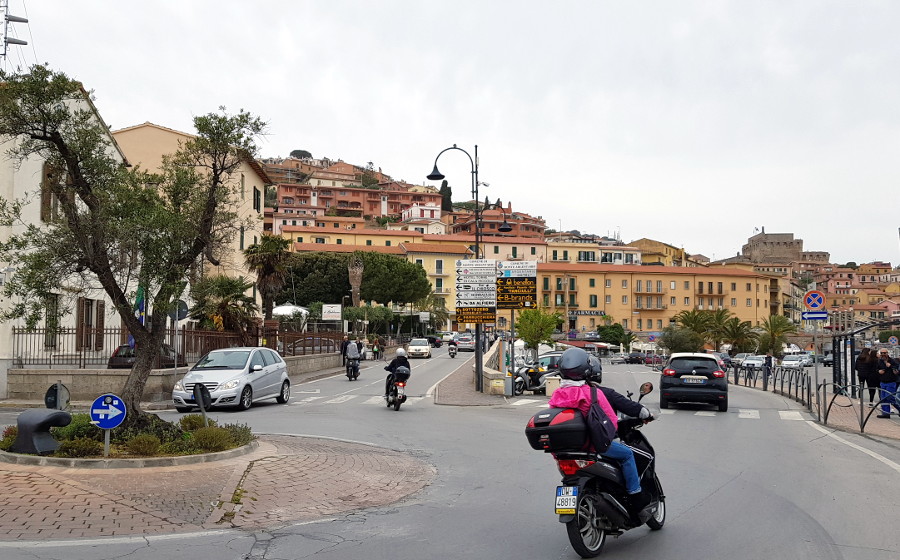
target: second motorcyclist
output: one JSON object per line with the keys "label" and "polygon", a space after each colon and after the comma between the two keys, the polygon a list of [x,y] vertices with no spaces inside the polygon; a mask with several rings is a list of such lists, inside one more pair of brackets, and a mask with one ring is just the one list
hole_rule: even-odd
{"label": "second motorcyclist", "polygon": [[406,355],[406,351],[402,348],[398,348],[396,351],[395,356],[392,360],[384,369],[390,372],[386,378],[385,390],[384,395],[384,399],[387,400],[389,392],[394,380],[394,373],[398,367],[402,366],[411,371],[411,367]]}
{"label": "second motorcyclist", "polygon": [[[597,398],[601,407],[614,424],[618,425],[616,412],[620,411],[626,415],[647,420],[652,418],[649,410],[641,404],[630,399],[610,388],[599,386],[602,376],[602,370],[598,368],[599,362],[592,364],[587,352],[579,348],[570,348],[563,353],[559,362],[560,388],[553,392],[549,402],[550,408],[578,408],[586,417],[591,405],[591,386],[584,381],[589,378],[598,384]],[[649,493],[642,491],[633,452],[630,447],[619,441],[613,441],[609,448],[602,455],[620,461],[629,501],[628,506],[631,514],[635,516],[650,502]]]}

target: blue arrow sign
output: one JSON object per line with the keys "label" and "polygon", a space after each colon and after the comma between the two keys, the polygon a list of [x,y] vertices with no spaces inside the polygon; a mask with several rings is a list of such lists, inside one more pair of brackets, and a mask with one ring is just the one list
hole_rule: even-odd
{"label": "blue arrow sign", "polygon": [[801,314],[803,320],[827,320],[828,316],[828,311],[811,311],[809,312],[802,312]]}
{"label": "blue arrow sign", "polygon": [[92,404],[90,408],[90,414],[92,422],[100,428],[106,430],[114,428],[120,425],[124,420],[127,415],[127,410],[125,405],[121,398],[113,394],[105,394],[97,398]]}

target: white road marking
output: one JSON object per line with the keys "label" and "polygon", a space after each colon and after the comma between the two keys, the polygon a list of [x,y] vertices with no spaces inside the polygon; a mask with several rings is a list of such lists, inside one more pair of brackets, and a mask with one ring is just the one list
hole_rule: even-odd
{"label": "white road marking", "polygon": [[291,393],[295,394],[319,394],[321,390],[319,389],[314,389],[316,390],[306,391],[298,391],[296,390]]}
{"label": "white road marking", "polygon": [[339,404],[356,398],[356,395],[343,395],[324,402],[326,404]]}
{"label": "white road marking", "polygon": [[676,413],[676,411],[674,410],[667,409],[665,410],[660,410],[659,413],[661,415],[672,415]]}
{"label": "white road marking", "polygon": [[807,424],[818,431],[838,441],[871,457],[884,464],[899,473],[900,473],[900,464],[897,463],[875,452],[853,443],[818,425],[813,420],[806,420]]}
{"label": "white road marking", "polygon": [[759,410],[749,409],[739,409],[739,413],[738,417],[741,418],[756,419],[760,419],[760,415]]}
{"label": "white road marking", "polygon": [[779,411],[779,415],[782,420],[796,420],[803,421],[804,419],[799,411]]}
{"label": "white road marking", "polygon": [[716,412],[710,411],[698,411],[694,413],[697,416],[716,416],[717,414]]}
{"label": "white road marking", "polygon": [[533,399],[520,399],[512,403],[513,406],[519,406],[537,403],[544,404],[542,401]]}
{"label": "white road marking", "polygon": [[363,402],[363,404],[380,404],[384,405],[386,402],[383,396],[373,396],[375,397],[371,397]]}

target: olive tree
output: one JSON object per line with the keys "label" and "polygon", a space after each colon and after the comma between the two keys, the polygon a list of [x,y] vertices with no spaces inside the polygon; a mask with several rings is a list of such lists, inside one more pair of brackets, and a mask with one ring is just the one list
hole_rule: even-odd
{"label": "olive tree", "polygon": [[[0,217],[6,225],[20,224],[9,238],[0,241],[0,259],[15,265],[19,272],[4,287],[4,294],[18,303],[4,310],[4,319],[19,318],[34,326],[51,301],[74,296],[85,290],[103,290],[136,343],[136,361],[121,393],[130,411],[140,413],[140,401],[155,358],[164,339],[166,318],[203,257],[217,264],[216,250],[231,239],[241,224],[235,209],[239,186],[238,167],[256,153],[255,138],[264,131],[264,123],[248,113],[227,114],[225,110],[193,118],[197,135],[182,144],[179,152],[167,157],[158,173],[127,168],[107,128],[93,107],[91,95],[79,82],[39,64],[23,75],[0,72],[0,139],[10,147],[6,154],[14,163],[37,157],[50,171],[35,189],[18,200],[0,200]],[[23,223],[22,214],[28,199],[51,195],[59,210],[40,224]],[[145,325],[134,315],[132,299],[139,286],[146,299],[146,309],[152,309],[151,319]],[[62,313],[72,307],[61,305]]]}

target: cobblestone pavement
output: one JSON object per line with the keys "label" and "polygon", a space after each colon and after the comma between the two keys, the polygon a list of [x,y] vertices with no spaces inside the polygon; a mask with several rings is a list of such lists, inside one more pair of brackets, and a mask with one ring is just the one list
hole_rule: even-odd
{"label": "cobblestone pavement", "polygon": [[[0,526],[0,540],[35,540],[130,535],[168,534],[218,528],[259,528],[339,514],[347,511],[389,504],[421,490],[435,477],[433,466],[403,453],[356,443],[295,436],[262,436],[259,447],[250,454],[225,460],[177,466],[130,469],[94,469],[0,464],[0,485],[5,493]],[[335,478],[353,482],[334,486]],[[318,490],[326,483],[330,487],[327,494]]]}

